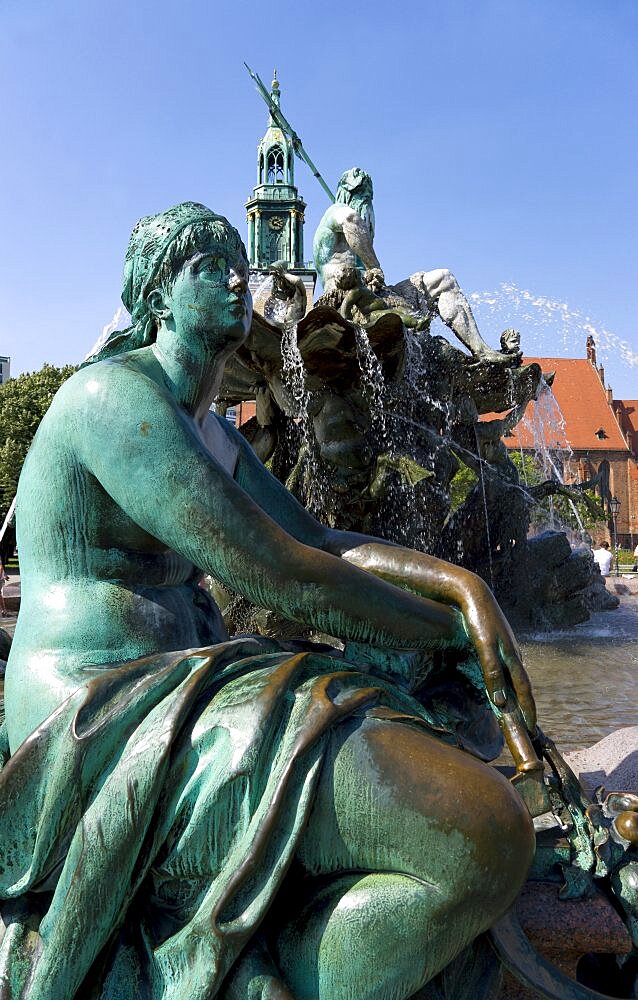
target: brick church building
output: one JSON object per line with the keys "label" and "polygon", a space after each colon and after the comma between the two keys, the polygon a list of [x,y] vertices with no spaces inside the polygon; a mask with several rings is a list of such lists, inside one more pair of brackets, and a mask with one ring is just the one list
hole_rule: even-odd
{"label": "brick church building", "polygon": [[[586,342],[586,358],[578,359],[527,357],[524,363],[537,362],[545,373],[555,372],[552,390],[553,399],[540,397],[539,402],[530,404],[524,418],[505,439],[507,447],[535,454],[541,441],[561,469],[565,483],[583,482],[601,473],[600,482],[596,489],[609,510],[609,500],[615,496],[620,502],[617,524],[618,545],[633,550],[638,542],[638,400],[615,399],[611,387],[605,385],[604,367],[597,364],[595,343],[591,335]],[[613,525],[610,517],[608,528],[611,541]]]}

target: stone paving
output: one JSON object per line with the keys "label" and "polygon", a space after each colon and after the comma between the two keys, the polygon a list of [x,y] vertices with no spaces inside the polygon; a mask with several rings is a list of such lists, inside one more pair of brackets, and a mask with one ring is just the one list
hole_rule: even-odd
{"label": "stone paving", "polygon": [[632,791],[638,793],[638,725],[617,730],[590,747],[565,755],[570,766],[579,777],[590,796],[598,786],[603,785],[607,791]]}

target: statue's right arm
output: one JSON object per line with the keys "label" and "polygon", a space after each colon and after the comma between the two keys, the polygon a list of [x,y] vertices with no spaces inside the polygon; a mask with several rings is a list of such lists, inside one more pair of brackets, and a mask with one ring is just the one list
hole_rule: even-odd
{"label": "statue's right arm", "polygon": [[[128,516],[147,532],[256,604],[269,608],[293,620],[346,639],[387,647],[417,649],[468,644],[462,617],[456,610],[408,593],[327,552],[316,549],[289,534],[217,463],[200,439],[192,419],[173,400],[169,393],[145,376],[114,363],[84,377],[84,387],[92,385],[79,412],[74,411],[73,446],[80,461]],[[75,384],[82,391],[82,380]]]}
{"label": "statue's right arm", "polygon": [[335,223],[342,229],[344,237],[350,248],[363,262],[368,270],[375,269],[381,270],[381,266],[375,253],[370,232],[361,216],[351,208],[345,205],[334,205],[333,210]]}
{"label": "statue's right arm", "polygon": [[462,613],[469,640],[475,649],[484,674],[487,692],[498,707],[505,706],[506,671],[512,681],[521,707],[531,729],[535,727],[536,711],[531,688],[515,638],[489,587],[481,578],[466,569],[424,553],[410,550],[370,536],[328,528],[316,520],[262,464],[238,431],[227,429],[238,440],[239,456],[236,475],[241,485],[294,537],[308,545],[334,555],[391,584],[435,602],[459,609]]}

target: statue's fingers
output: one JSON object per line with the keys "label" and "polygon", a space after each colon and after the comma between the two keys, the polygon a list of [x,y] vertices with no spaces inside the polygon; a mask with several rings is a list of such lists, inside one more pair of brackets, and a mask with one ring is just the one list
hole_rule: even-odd
{"label": "statue's fingers", "polygon": [[497,708],[501,709],[505,707],[507,699],[505,680],[505,674],[496,649],[486,649],[480,655],[480,660],[487,692],[490,699]]}
{"label": "statue's fingers", "polygon": [[537,714],[531,683],[520,657],[512,654],[506,660],[515,693],[527,726],[530,732],[535,731]]}

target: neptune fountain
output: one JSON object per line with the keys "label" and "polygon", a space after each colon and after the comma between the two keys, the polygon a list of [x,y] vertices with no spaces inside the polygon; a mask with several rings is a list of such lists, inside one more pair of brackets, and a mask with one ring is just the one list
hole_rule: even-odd
{"label": "neptune fountain", "polygon": [[[498,994],[503,963],[543,998],[593,1000],[603,994],[570,979],[535,953],[510,910],[527,878],[565,881],[565,893],[584,899],[599,888],[625,917],[632,944],[638,949],[638,796],[616,791],[588,796],[537,721],[534,697],[514,634],[489,585],[474,571],[424,550],[445,509],[447,488],[459,463],[476,461],[484,486],[499,462],[513,477],[498,446],[500,421],[477,431],[477,415],[497,410],[513,421],[536,393],[543,373],[535,366],[521,366],[518,337],[506,331],[499,352],[483,343],[458,284],[448,272],[424,272],[390,289],[360,227],[344,199],[320,229],[327,298],[303,317],[300,286],[282,264],[260,315],[253,315],[246,250],[231,223],[199,203],[186,202],[137,222],[126,251],[122,296],[132,324],[111,334],[57,393],[26,459],[16,499],[23,599],[5,676],[5,718],[0,721],[0,997],[10,1000],[367,1000],[489,1000]],[[270,629],[230,637],[219,607],[199,582],[203,575],[273,616]],[[211,407],[242,396],[250,384],[257,399],[257,418],[244,437]],[[471,353],[427,333],[437,311]],[[553,813],[562,836],[537,841],[533,820]],[[634,954],[623,965],[623,981],[637,997]],[[418,514],[410,539],[402,536],[408,499]],[[505,744],[514,764],[509,770],[493,766]],[[473,459],[459,428],[475,428]],[[347,174],[352,191],[367,183],[361,171]],[[402,426],[406,447],[390,446]]]}

